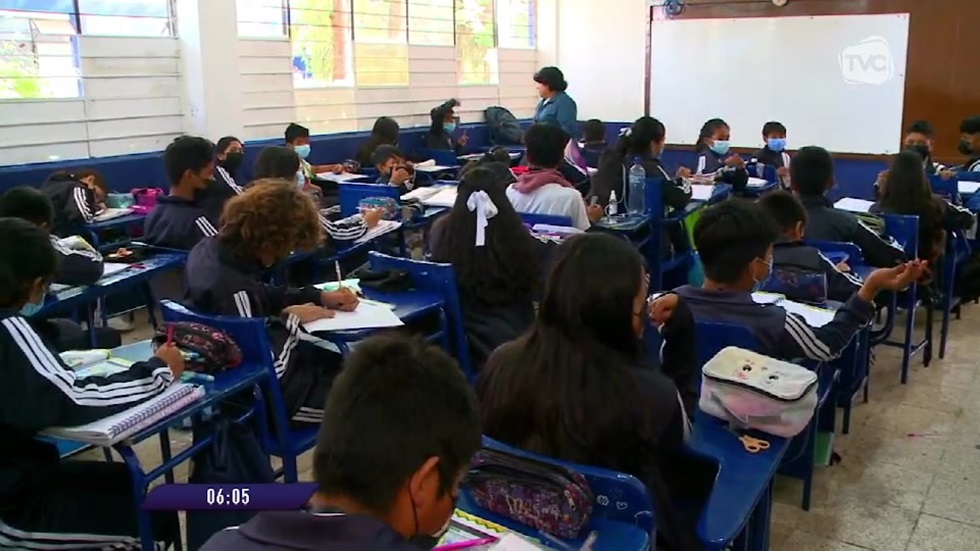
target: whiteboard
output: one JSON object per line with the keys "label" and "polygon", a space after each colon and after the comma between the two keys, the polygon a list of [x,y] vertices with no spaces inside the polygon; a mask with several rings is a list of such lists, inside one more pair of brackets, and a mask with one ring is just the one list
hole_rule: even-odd
{"label": "whiteboard", "polygon": [[665,123],[669,143],[694,144],[704,122],[714,117],[725,119],[732,129],[732,147],[762,147],[761,128],[766,121],[775,120],[787,125],[789,149],[815,144],[835,152],[883,154],[897,151],[901,138],[909,20],[908,14],[680,20],[655,20],[651,23],[650,114]]}

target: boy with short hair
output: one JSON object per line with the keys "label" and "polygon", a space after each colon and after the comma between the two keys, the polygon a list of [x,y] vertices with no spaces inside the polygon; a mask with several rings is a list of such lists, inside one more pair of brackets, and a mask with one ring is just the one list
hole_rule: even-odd
{"label": "boy with short hair", "polygon": [[752,295],[770,275],[773,263],[773,245],[780,233],[759,204],[743,201],[727,201],[705,210],[694,229],[694,240],[704,268],[705,280],[702,287],[683,286],[674,291],[679,297],[678,308],[674,315],[692,316],[694,321],[711,321],[743,326],[749,329],[759,341],[761,353],[780,359],[808,358],[819,361],[832,361],[841,353],[859,329],[867,324],[875,314],[874,298],[881,291],[903,289],[920,277],[928,263],[918,260],[894,267],[875,270],[857,292],[838,309],[833,320],[822,327],[811,326],[803,317],[786,311],[777,305],[754,303]]}
{"label": "boy with short hair", "polygon": [[815,247],[803,243],[807,219],[806,211],[797,198],[788,192],[779,190],[765,195],[759,200],[759,205],[765,210],[780,232],[773,246],[773,270],[781,271],[825,274],[827,298],[839,302],[845,302],[860,288],[863,282],[860,278],[850,273],[846,266],[835,265]]}
{"label": "boy with short hair", "polygon": [[294,150],[300,158],[301,164],[301,171],[308,182],[316,178],[318,174],[331,172],[334,173],[339,173],[343,172],[343,165],[339,164],[315,165],[311,165],[307,159],[311,153],[310,138],[310,129],[295,123],[290,123],[287,127],[284,134],[285,142],[286,146]]}
{"label": "boy with short hair", "polygon": [[409,192],[415,188],[415,172],[411,164],[406,161],[405,157],[396,146],[388,145],[379,145],[372,154],[372,161],[379,173],[377,183],[386,184],[397,187],[402,195]]}
{"label": "boy with short hair", "polygon": [[481,443],[481,429],[477,399],[455,361],[439,349],[414,338],[393,335],[372,337],[361,342],[348,357],[327,398],[313,461],[313,475],[318,488],[311,501],[313,511],[261,512],[245,524],[217,533],[202,547],[202,551],[252,551],[266,549],[369,549],[373,551],[417,551],[424,542],[430,548],[447,526],[455,507],[460,483]]}
{"label": "boy with short hair", "polygon": [[835,209],[825,194],[833,186],[834,174],[833,161],[829,153],[821,147],[808,146],[799,150],[793,158],[790,167],[790,177],[792,189],[806,210],[808,219],[807,233],[810,239],[822,241],[848,242],[856,244],[862,251],[866,264],[877,267],[891,267],[903,261],[906,255],[901,248],[884,239],[877,233],[866,225],[853,213]]}
{"label": "boy with short hair", "polygon": [[776,168],[777,174],[784,187],[788,187],[789,181],[789,167],[791,163],[791,157],[786,151],[787,139],[787,129],[783,124],[777,121],[769,121],[764,124],[761,134],[766,145],[753,155],[759,162]]}
{"label": "boy with short hair", "polygon": [[960,127],[961,136],[958,148],[959,152],[970,157],[968,161],[960,167],[960,171],[973,172],[980,172],[980,116],[975,116],[962,120]]}
{"label": "boy with short hair", "polygon": [[585,122],[583,130],[583,140],[581,144],[581,152],[585,160],[588,167],[597,168],[601,155],[607,148],[604,123],[598,119],[591,119]]}
{"label": "boy with short hair", "polygon": [[198,194],[213,180],[215,157],[213,144],[202,137],[182,136],[175,139],[164,151],[164,161],[171,186],[169,195],[158,198],[158,204],[148,215],[144,223],[144,241],[155,246],[173,249],[190,250],[203,238],[217,235],[219,224],[197,199]]}

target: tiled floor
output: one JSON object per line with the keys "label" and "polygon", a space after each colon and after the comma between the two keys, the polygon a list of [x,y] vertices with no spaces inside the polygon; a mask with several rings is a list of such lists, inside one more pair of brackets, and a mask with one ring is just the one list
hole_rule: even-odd
{"label": "tiled floor", "polygon": [[[972,551],[980,549],[980,376],[980,343],[974,323],[980,324],[980,306],[965,307],[963,319],[951,323],[951,339],[945,360],[934,359],[930,368],[923,368],[920,360],[914,361],[908,386],[899,384],[900,355],[898,349],[878,347],[869,403],[855,406],[850,436],[838,436],[836,448],[844,460],[837,466],[818,469],[810,513],[799,508],[801,483],[780,479],[777,484],[772,543],[773,551]],[[159,459],[156,444],[142,447],[140,455],[150,464]],[[127,343],[149,337],[146,326],[126,335]],[[310,454],[301,461],[301,478],[310,479]],[[172,439],[176,446],[186,445],[187,435],[175,432]],[[938,357],[938,319],[935,351]],[[178,475],[186,480],[186,469]]]}

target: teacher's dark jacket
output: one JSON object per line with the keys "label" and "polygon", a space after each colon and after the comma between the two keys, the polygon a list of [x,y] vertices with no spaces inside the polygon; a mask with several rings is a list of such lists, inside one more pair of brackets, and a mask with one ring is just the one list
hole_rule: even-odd
{"label": "teacher's dark jacket", "polygon": [[574,100],[565,92],[559,92],[550,99],[543,99],[538,103],[534,119],[535,123],[551,124],[562,128],[573,140],[577,133],[577,106]]}

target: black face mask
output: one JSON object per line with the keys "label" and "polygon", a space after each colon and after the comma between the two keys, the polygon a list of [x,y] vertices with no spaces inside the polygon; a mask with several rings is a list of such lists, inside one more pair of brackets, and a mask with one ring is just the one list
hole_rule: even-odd
{"label": "black face mask", "polygon": [[227,171],[233,174],[243,164],[244,158],[244,154],[241,152],[228,152],[221,164]]}
{"label": "black face mask", "polygon": [[958,145],[958,151],[964,155],[970,155],[974,154],[974,152],[970,141],[965,139],[961,139]]}
{"label": "black face mask", "polygon": [[906,151],[913,152],[920,156],[924,162],[928,161],[930,157],[930,152],[928,146],[921,144],[915,144],[904,147]]}

